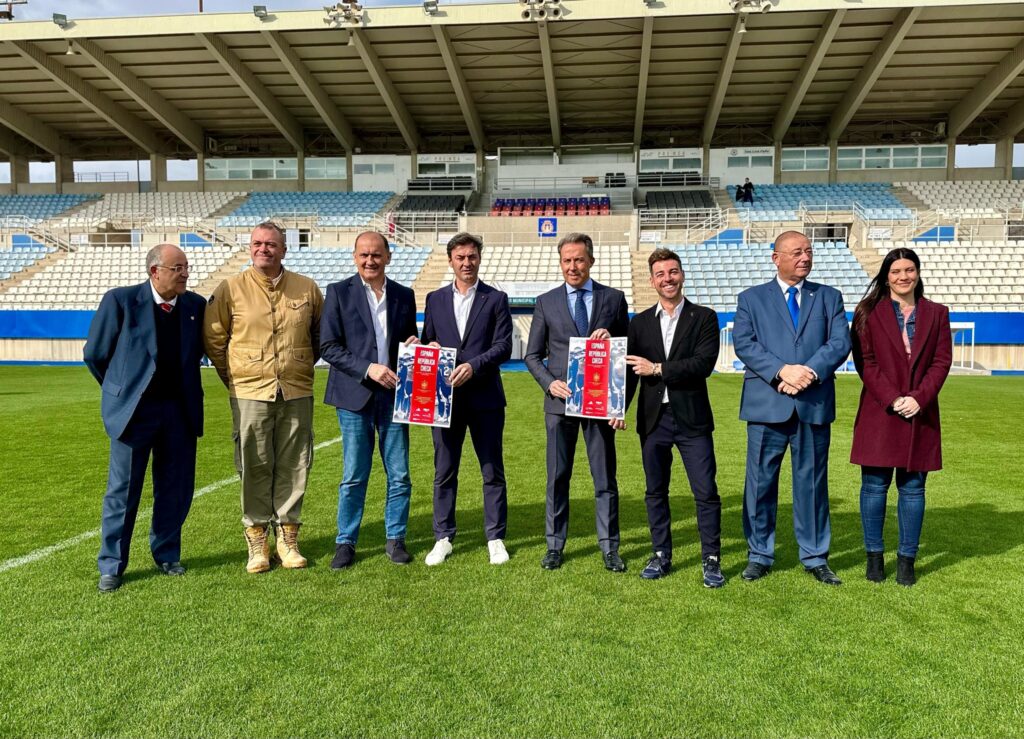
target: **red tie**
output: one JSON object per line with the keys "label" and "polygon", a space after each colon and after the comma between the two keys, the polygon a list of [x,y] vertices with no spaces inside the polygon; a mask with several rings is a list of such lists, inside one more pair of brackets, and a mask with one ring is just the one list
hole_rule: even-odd
{"label": "red tie", "polygon": [[172,313],[174,306],[171,304],[166,302],[159,304],[162,310],[167,313]]}

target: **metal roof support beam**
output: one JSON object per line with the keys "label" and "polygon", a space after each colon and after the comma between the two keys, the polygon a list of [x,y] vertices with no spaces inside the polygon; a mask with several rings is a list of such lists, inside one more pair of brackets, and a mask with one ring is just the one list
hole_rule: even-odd
{"label": "metal roof support beam", "polygon": [[1015,48],[1005,55],[973,89],[953,107],[948,116],[947,133],[948,138],[956,138],[971,124],[1000,93],[1024,71],[1024,41],[1021,41]]}
{"label": "metal roof support beam", "polygon": [[555,149],[561,149],[561,128],[557,89],[550,42],[550,36],[546,22],[540,22],[538,26],[546,93],[549,110],[549,114],[552,132],[552,141]]}
{"label": "metal roof support beam", "polygon": [[0,124],[6,126],[41,149],[55,156],[64,152],[66,145],[57,131],[48,125],[35,119],[18,108],[3,100],[0,100]]}
{"label": "metal roof support beam", "polygon": [[161,139],[154,130],[134,114],[102,93],[89,83],[49,57],[42,49],[32,43],[23,41],[12,41],[8,44],[23,58],[96,113],[106,120],[147,153],[160,153],[164,148]]}
{"label": "metal roof support beam", "polygon": [[13,185],[15,181],[13,174],[13,161],[21,156],[21,151],[23,147],[20,143],[17,136],[6,128],[0,127],[0,153],[7,157],[11,160],[12,172],[11,181]]}
{"label": "metal roof support beam", "polygon": [[370,76],[397,126],[408,148],[414,152],[419,150],[419,134],[416,124],[397,91],[386,70],[373,49],[364,31],[360,29],[351,29],[350,34],[355,46]]}
{"label": "metal roof support beam", "polygon": [[773,142],[781,142],[789,128],[837,32],[841,25],[846,13],[845,9],[837,9],[830,12],[817,37],[800,71],[790,87],[784,100],[776,115],[772,131]]}
{"label": "metal roof support beam", "polygon": [[223,40],[220,36],[210,34],[198,33],[197,37],[231,77],[264,114],[296,151],[304,150],[304,137],[302,127],[294,117],[267,89],[263,84],[242,62]]}
{"label": "metal roof support beam", "polygon": [[116,84],[194,152],[202,152],[205,142],[202,128],[182,113],[159,94],[153,90],[90,39],[72,40],[72,46]]}
{"label": "metal roof support beam", "polygon": [[1000,136],[1013,138],[1024,129],[1024,96],[1009,108],[997,126]]}
{"label": "metal roof support beam", "polygon": [[634,147],[640,148],[645,112],[653,34],[654,16],[646,16],[643,23],[641,52],[633,140]]}
{"label": "metal roof support beam", "polygon": [[829,140],[838,140],[846,128],[916,20],[924,8],[918,6],[901,10],[887,32],[853,82],[832,114],[827,130]]}
{"label": "metal roof support beam", "polygon": [[485,150],[487,142],[483,127],[477,110],[446,27],[439,24],[433,24],[431,28],[440,50],[442,58],[461,108],[475,148],[479,151]]}
{"label": "metal roof support beam", "polygon": [[702,146],[709,147],[711,143],[714,132],[733,70],[743,36],[740,32],[744,27],[746,16],[741,14],[737,13],[732,27],[731,33],[712,93],[707,106],[701,137]]}
{"label": "metal roof support beam", "polygon": [[358,146],[358,139],[349,123],[320,84],[313,76],[294,50],[279,32],[262,31],[263,36],[315,109],[328,128],[347,153]]}

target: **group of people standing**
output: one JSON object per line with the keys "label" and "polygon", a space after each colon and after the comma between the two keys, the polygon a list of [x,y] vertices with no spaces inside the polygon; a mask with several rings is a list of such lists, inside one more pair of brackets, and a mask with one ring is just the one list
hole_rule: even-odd
{"label": "group of people standing", "polygon": [[[483,484],[484,530],[490,563],[506,563],[507,493],[502,445],[506,403],[499,366],[511,357],[512,323],[507,295],[478,279],[484,243],[472,234],[458,233],[446,246],[455,280],[427,296],[422,335],[417,334],[415,294],[385,275],[391,254],[387,238],[373,231],[358,235],[353,252],[356,275],[328,287],[325,300],[314,280],[284,269],[285,234],[269,221],[254,228],[250,241],[251,267],[219,284],[208,303],[186,289],[189,267],[182,249],[160,244],[147,254],[147,282],[108,291],[94,317],[83,357],[102,388],[102,417],[111,442],[108,484],[103,503],[99,590],[109,593],[121,586],[146,469],[151,455],[154,501],[150,546],[159,573],[182,576],[181,529],[194,496],[196,441],[203,431],[203,395],[199,367],[205,351],[228,390],[250,573],[308,565],[299,548],[302,503],[313,458],[313,367],[321,357],[330,365],[325,402],[336,409],[344,449],[332,570],[354,565],[375,445],[386,477],[384,507],[385,553],[397,565],[412,561],[405,542],[411,492],[408,425],[392,422],[399,344],[420,342],[457,348],[451,427],[431,429],[434,448],[433,523],[435,542],[424,562],[439,566],[453,553],[459,469],[467,432],[478,458]],[[780,234],[771,253],[777,277],[740,293],[734,324],[734,349],[745,367],[740,415],[748,424],[743,526],[749,552],[743,580],[760,580],[773,566],[779,475],[788,448],[793,469],[793,518],[801,563],[820,583],[841,584],[827,563],[831,539],[827,474],[831,424],[835,417],[834,374],[851,352],[864,384],[854,432],[852,461],[862,467],[861,510],[869,580],[884,580],[883,531],[887,491],[894,476],[899,493],[897,582],[911,586],[923,515],[926,474],[941,467],[938,394],[952,364],[948,309],[924,298],[918,255],[906,248],[888,253],[854,314],[852,340],[840,292],[807,279],[814,258],[810,241],[797,231]],[[719,328],[716,312],[685,299],[682,261],[672,250],[656,249],[647,260],[658,303],[629,320],[624,294],[589,277],[595,254],[589,235],[576,233],[562,238],[557,247],[564,284],[538,297],[524,359],[545,394],[546,470],[545,570],[560,569],[568,533],[569,491],[576,445],[582,431],[594,488],[597,537],[604,568],[618,574],[628,569],[620,554],[615,432],[626,428],[623,422],[566,416],[568,343],[574,337],[627,337],[627,405],[639,394],[637,415],[653,551],[640,576],[661,579],[673,568],[669,495],[673,446],[679,451],[696,504],[704,586],[725,585],[721,562],[721,504],[713,439],[714,421],[706,383],[718,360]]]}

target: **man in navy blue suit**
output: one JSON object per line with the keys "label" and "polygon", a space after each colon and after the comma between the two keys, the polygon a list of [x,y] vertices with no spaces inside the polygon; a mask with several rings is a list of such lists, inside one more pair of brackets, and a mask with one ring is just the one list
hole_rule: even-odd
{"label": "man in navy blue suit", "polygon": [[336,406],[343,442],[343,478],[339,486],[336,551],[330,567],[340,570],[353,564],[377,435],[387,480],[384,512],[387,556],[396,564],[407,564],[412,560],[404,545],[411,493],[409,458],[408,425],[392,422],[395,397],[398,345],[403,341],[416,343],[416,308],[413,290],[387,278],[384,271],[391,259],[390,244],[382,234],[367,231],[357,236],[353,255],[358,274],[328,286],[321,322],[321,355],[330,365],[325,404]]}
{"label": "man in navy blue suit", "polygon": [[812,266],[813,253],[810,241],[801,232],[785,231],[776,240],[772,256],[778,275],[769,282],[746,290],[739,294],[733,334],[736,354],[746,367],[740,409],[740,419],[747,421],[747,454],[743,514],[744,532],[748,542],[748,564],[741,577],[752,582],[769,573],[774,557],[779,472],[787,447],[791,450],[794,528],[802,564],[818,581],[831,585],[842,584],[827,563],[831,538],[827,478],[831,423],[835,420],[834,372],[845,362],[852,346],[842,296],[836,289],[806,280]]}
{"label": "man in navy blue suit", "polygon": [[462,450],[468,428],[479,460],[483,482],[484,524],[491,564],[503,564],[509,557],[504,543],[507,514],[507,494],[502,448],[506,401],[500,374],[500,365],[511,357],[512,323],[507,295],[478,280],[483,243],[477,236],[459,232],[447,243],[447,255],[455,276],[453,285],[443,287],[427,295],[422,342],[457,349],[455,369],[449,379],[453,389],[450,428],[432,428],[435,453],[434,506],[435,545],[424,561],[429,566],[441,564],[451,553],[456,530],[455,507]]}
{"label": "man in navy blue suit", "polygon": [[100,592],[110,592],[120,588],[129,557],[129,550],[145,474],[151,453],[154,501],[150,534],[151,553],[160,572],[169,575],[183,575],[186,569],[180,564],[181,530],[193,498],[197,439],[203,431],[203,394],[199,366],[203,355],[202,328],[206,300],[186,290],[189,268],[184,252],[171,244],[161,244],[148,251],[146,263],[149,280],[139,285],[117,288],[106,293],[93,319],[84,350],[84,362],[102,387],[101,412],[105,429],[111,440],[108,481],[102,509],[101,546],[98,561]]}

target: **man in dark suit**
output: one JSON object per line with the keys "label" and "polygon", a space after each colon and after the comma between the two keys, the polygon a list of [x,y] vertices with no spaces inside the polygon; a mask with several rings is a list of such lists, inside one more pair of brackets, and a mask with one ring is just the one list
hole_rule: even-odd
{"label": "man in dark suit", "polygon": [[386,277],[385,268],[392,258],[387,238],[374,231],[358,235],[353,253],[357,275],[328,286],[320,331],[322,357],[330,364],[325,403],[336,408],[343,441],[343,478],[339,487],[336,551],[330,567],[338,570],[352,565],[362,518],[376,434],[387,477],[385,507],[386,554],[395,564],[407,564],[412,560],[404,545],[411,494],[409,459],[408,425],[392,422],[397,380],[396,368],[399,342],[416,342],[416,309],[414,291]]}
{"label": "man in dark suit", "polygon": [[748,564],[741,577],[749,582],[767,575],[774,561],[774,553],[779,472],[787,447],[791,450],[794,528],[802,564],[818,581],[834,586],[842,583],[827,564],[831,537],[827,478],[830,426],[835,418],[834,372],[845,362],[852,345],[841,292],[806,279],[812,267],[813,253],[810,241],[801,232],[786,231],[776,239],[772,256],[778,275],[769,282],[743,291],[738,297],[733,336],[736,355],[746,365],[739,418],[747,422],[747,454],[743,514],[744,532],[748,542]]}
{"label": "man in dark suit", "polygon": [[459,469],[467,428],[479,460],[483,484],[485,534],[491,564],[503,564],[509,557],[504,543],[507,515],[507,495],[502,448],[506,401],[500,374],[500,365],[511,357],[512,323],[507,295],[478,280],[483,243],[478,237],[460,232],[447,243],[447,255],[455,276],[454,282],[428,294],[426,303],[422,341],[445,347],[457,348],[456,366],[449,380],[453,388],[452,411],[449,428],[433,427],[435,474],[433,496],[435,545],[424,561],[429,566],[441,564],[451,553],[456,530],[455,511]]}
{"label": "man in dark suit", "polygon": [[84,351],[84,362],[102,387],[101,413],[105,429],[111,440],[108,481],[103,503],[98,587],[102,593],[119,589],[129,558],[129,549],[147,467],[151,453],[154,502],[150,538],[151,553],[161,574],[183,575],[186,569],[180,564],[181,529],[191,504],[194,490],[197,439],[203,432],[203,393],[199,368],[203,353],[202,330],[206,300],[186,290],[189,268],[184,252],[171,244],[161,244],[148,251],[146,262],[149,280],[139,285],[117,288],[106,293],[93,319]]}
{"label": "man in dark suit", "polygon": [[684,274],[679,256],[668,249],[657,249],[648,257],[652,284],[659,297],[659,303],[635,316],[629,326],[626,361],[634,371],[628,375],[627,397],[630,403],[639,383],[640,389],[637,424],[647,485],[645,500],[654,553],[640,575],[646,579],[657,579],[669,573],[672,563],[672,545],[669,494],[673,446],[678,449],[694,495],[701,546],[703,586],[716,589],[726,583],[721,571],[721,503],[716,484],[716,462],[712,435],[714,423],[705,379],[713,372],[719,354],[719,327],[716,312],[686,300],[683,295]]}
{"label": "man in dark suit", "polygon": [[560,567],[568,528],[570,482],[577,439],[582,428],[594,484],[598,541],[606,569],[623,573],[627,568],[619,554],[618,496],[614,431],[625,427],[621,420],[589,420],[565,415],[565,400],[573,394],[566,381],[569,341],[573,336],[600,339],[625,336],[628,328],[628,315],[625,297],[621,291],[600,284],[590,279],[590,270],[594,262],[593,242],[587,234],[573,233],[561,239],[558,245],[559,261],[566,283],[538,297],[531,326],[525,360],[528,369],[545,392],[545,421],[547,436],[546,536],[548,550],[541,562],[542,568],[552,570]]}

